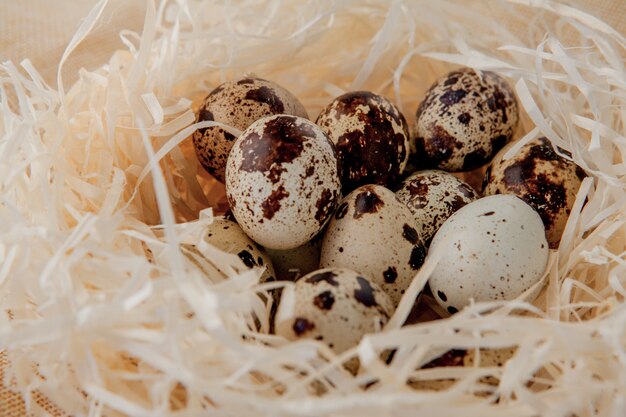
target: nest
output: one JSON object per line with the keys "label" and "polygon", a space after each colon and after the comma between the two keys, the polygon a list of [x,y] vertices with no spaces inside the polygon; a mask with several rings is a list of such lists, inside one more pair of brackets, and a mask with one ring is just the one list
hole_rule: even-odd
{"label": "nest", "polygon": [[[126,49],[115,52],[107,64],[93,72],[82,70],[76,83],[68,88],[60,75],[56,89],[46,84],[28,61],[0,65],[0,188],[0,303],[3,313],[0,328],[0,367],[6,392],[20,395],[27,410],[39,414],[109,416],[272,415],[276,416],[309,415],[378,416],[382,414],[444,416],[571,416],[622,415],[626,402],[626,191],[626,172],[624,36],[601,21],[569,6],[547,1],[432,2],[371,0],[366,2],[268,1],[200,2],[182,0],[148,4],[143,33],[121,32]],[[259,283],[260,270],[238,273],[239,259],[207,246],[204,266],[179,248],[201,242],[202,230],[224,206],[224,189],[204,172],[195,158],[190,133],[215,122],[194,123],[194,109],[208,91],[221,82],[249,73],[278,82],[299,97],[313,117],[334,97],[348,90],[367,89],[388,96],[410,120],[425,90],[441,75],[460,65],[499,72],[515,86],[522,113],[513,154],[525,143],[541,135],[572,154],[572,159],[587,172],[558,249],[552,251],[542,293],[532,305],[522,300],[473,304],[452,317],[433,320],[428,296],[420,323],[402,327],[440,254],[431,252],[383,333],[366,335],[357,347],[338,356],[322,343],[310,340],[290,343],[268,332],[269,291],[291,283]],[[97,22],[107,2],[102,0],[83,22],[64,55],[64,61]],[[361,371],[353,376],[341,364],[357,356]]]}

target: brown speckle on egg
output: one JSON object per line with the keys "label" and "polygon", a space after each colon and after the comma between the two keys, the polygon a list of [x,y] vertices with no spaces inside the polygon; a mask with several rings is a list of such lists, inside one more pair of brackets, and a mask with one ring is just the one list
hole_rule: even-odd
{"label": "brown speckle on egg", "polygon": [[393,185],[402,173],[408,157],[409,135],[408,126],[403,116],[393,104],[383,97],[367,91],[356,91],[339,96],[321,112],[316,121],[336,144],[340,163],[342,168],[342,185],[346,193],[361,185],[368,184]]}
{"label": "brown speckle on egg", "polygon": [[389,266],[383,273],[383,275],[385,282],[390,284],[394,283],[398,275],[397,272],[396,268],[392,266]]}
{"label": "brown speckle on egg", "polygon": [[[255,262],[254,258],[250,252],[246,250],[242,250],[244,251],[241,251],[237,254],[239,257],[244,263],[248,268],[252,268],[258,264]],[[262,258],[258,257],[260,258],[258,259],[262,261]]]}
{"label": "brown speckle on egg", "polygon": [[332,307],[335,301],[334,297],[331,291],[325,291],[315,296],[313,301],[314,305],[318,308],[324,310],[330,310]]}
{"label": "brown speckle on egg", "polygon": [[503,78],[492,72],[463,68],[448,74],[437,81],[427,92],[416,113],[415,136],[410,165],[418,167],[435,167],[449,171],[468,171],[485,164],[511,139],[518,122],[518,111],[517,104],[513,91]]}
{"label": "brown speckle on egg", "polygon": [[[240,143],[241,162],[239,167],[240,171],[265,173],[270,181],[275,184],[279,181],[281,173],[285,171],[282,165],[290,163],[302,154],[304,145],[307,139],[316,137],[312,126],[305,124],[295,124],[292,119],[284,117],[268,119],[263,126],[263,134],[252,132],[248,133]],[[313,166],[309,165],[306,168],[307,172]]]}
{"label": "brown speckle on egg", "polygon": [[331,270],[322,270],[324,271],[316,272],[311,274],[305,278],[306,282],[313,284],[316,284],[321,282],[325,282],[333,286],[337,286],[339,285],[335,278],[337,277],[337,273]]}
{"label": "brown speckle on egg", "polygon": [[271,220],[274,216],[274,214],[281,208],[280,201],[290,195],[281,184],[277,189],[272,191],[270,195],[261,203],[264,218]]}
{"label": "brown speckle on egg", "polygon": [[458,116],[458,121],[464,125],[468,125],[472,118],[470,114],[468,113],[462,113],[462,114]]}
{"label": "brown speckle on egg", "polygon": [[418,233],[415,228],[412,227],[405,223],[403,226],[403,232],[402,236],[408,241],[413,244],[415,244],[419,243],[420,238]]}
{"label": "brown speckle on egg", "polygon": [[309,331],[314,329],[315,327],[314,323],[311,322],[305,318],[296,318],[293,324],[292,328],[296,335],[300,336]]}
{"label": "brown speckle on egg", "polygon": [[373,187],[364,186],[361,191],[356,195],[355,204],[354,218],[357,219],[361,217],[365,214],[369,214],[378,212],[384,205],[384,203],[376,193]]}
{"label": "brown speckle on egg", "polygon": [[[208,94],[197,113],[196,122],[215,121],[231,126],[240,130],[244,130],[255,121],[263,117],[276,114],[289,114],[307,118],[307,112],[299,101],[289,92],[275,83],[258,78],[246,78],[236,81],[223,83]],[[224,181],[224,173],[228,156],[236,137],[221,127],[215,126],[196,130],[193,135],[193,142],[198,159],[205,170],[216,177],[219,181]]]}
{"label": "brown speckle on egg", "polygon": [[253,101],[258,103],[262,103],[266,104],[269,108],[270,114],[283,114],[285,111],[285,107],[282,100],[276,93],[274,89],[263,85],[256,88],[251,89],[246,92],[245,99]]}
{"label": "brown speckle on egg", "polygon": [[354,296],[357,301],[368,307],[376,306],[377,304],[374,294],[374,289],[370,284],[368,280],[360,276],[356,277],[359,286],[360,287],[354,290]]}
{"label": "brown speckle on egg", "polygon": [[321,197],[317,201],[315,205],[317,209],[315,215],[315,219],[321,224],[325,224],[326,220],[331,213],[335,205],[336,199],[336,194],[329,189],[324,189],[321,194]]}
{"label": "brown speckle on egg", "polygon": [[413,270],[417,270],[421,267],[424,262],[426,255],[426,250],[422,244],[417,244],[419,245],[414,246],[411,252],[411,255],[409,260],[409,264]]}

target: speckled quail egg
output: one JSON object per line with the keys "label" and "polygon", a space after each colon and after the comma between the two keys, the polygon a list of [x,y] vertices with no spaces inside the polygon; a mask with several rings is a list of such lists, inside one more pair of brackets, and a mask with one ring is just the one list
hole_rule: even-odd
{"label": "speckled quail egg", "polygon": [[497,195],[483,198],[466,205],[451,216],[440,228],[433,239],[429,250],[430,254],[441,253],[441,258],[429,279],[430,287],[435,298],[440,305],[452,314],[469,304],[471,299],[478,301],[511,300],[519,296],[539,281],[543,275],[548,262],[549,250],[542,221],[536,211],[522,200],[512,195]]}
{"label": "speckled quail egg", "polygon": [[396,107],[386,98],[368,91],[357,91],[343,94],[332,101],[319,115],[316,122],[329,136],[335,142],[342,170],[342,185],[345,194],[361,185],[372,184],[391,186],[398,180],[408,160],[409,134],[408,127],[404,117]]}
{"label": "speckled quail egg", "polygon": [[[234,81],[223,83],[208,94],[198,112],[196,121],[217,121],[236,128],[243,131],[255,121],[263,117],[278,114],[288,114],[308,118],[306,110],[296,97],[282,87],[272,82],[258,78],[247,77]],[[224,182],[224,173],[228,155],[236,137],[222,128],[216,126],[196,130],[193,135],[193,141],[197,157],[205,169],[219,180]]]}
{"label": "speckled quail egg", "polygon": [[434,167],[448,171],[468,171],[485,164],[511,139],[518,122],[518,106],[512,89],[503,78],[493,72],[462,68],[448,74],[437,81],[427,92],[416,113],[415,138],[415,154],[410,157],[417,159],[414,165]]}
{"label": "speckled quail egg", "polygon": [[387,321],[393,310],[393,306],[387,295],[375,284],[352,270],[341,268],[330,268],[316,271],[300,278],[295,284],[295,302],[286,303],[281,301],[276,317],[275,332],[291,341],[303,338],[314,339],[323,341],[336,352],[340,353],[355,346],[365,334],[379,331]]}
{"label": "speckled quail egg", "polygon": [[280,280],[295,280],[300,277],[318,269],[319,265],[322,236],[323,235],[319,234],[308,242],[303,245],[293,249],[283,250],[267,249],[268,254],[272,260],[276,273],[276,277]]}
{"label": "speckled quail egg", "polygon": [[393,192],[382,186],[376,185],[366,185],[358,188],[343,199],[324,233],[321,252],[320,267],[338,267],[349,268],[359,272],[381,287],[390,297],[396,306],[424,261],[426,250],[415,224],[413,216],[407,207],[398,200]]}
{"label": "speckled quail egg", "polygon": [[417,228],[425,243],[429,244],[432,238],[441,225],[455,212],[467,204],[479,198],[478,194],[471,186],[452,175],[446,172],[437,170],[427,170],[415,173],[403,181],[396,195],[400,201],[406,204],[415,217]]}
{"label": "speckled quail egg", "polygon": [[550,246],[554,248],[558,245],[582,180],[585,176],[585,172],[573,162],[557,154],[547,138],[542,137],[523,146],[516,155],[504,162],[503,157],[509,147],[502,150],[495,158],[486,172],[483,185],[485,195],[504,194],[513,194],[521,198],[537,210],[543,221]]}
{"label": "speckled quail egg", "polygon": [[[243,267],[249,269],[256,268],[266,268],[259,280],[262,282],[274,279],[275,272],[270,258],[263,248],[248,237],[235,221],[226,216],[219,216],[214,218],[212,223],[206,227],[202,239],[207,243],[225,252],[236,255],[240,258]],[[187,249],[208,258],[202,251],[202,248],[196,245],[187,245]]]}
{"label": "speckled quail egg", "polygon": [[287,115],[277,115],[260,119],[245,130],[235,143],[228,159],[226,174],[226,195],[234,216],[247,235],[265,247],[273,249],[293,249],[306,243],[321,231],[335,209],[341,190],[336,152],[333,143],[317,125],[303,118]]}
{"label": "speckled quail egg", "polygon": [[[490,349],[480,349],[477,356],[476,350],[454,349],[447,352],[423,366],[422,369],[445,367],[503,367],[509,359],[513,357],[517,349],[514,347]],[[415,389],[421,390],[436,391],[447,389],[454,384],[455,379],[429,379],[420,380],[414,379],[409,381],[409,386]],[[481,378],[481,383],[489,385],[498,385],[498,380],[493,377]]]}

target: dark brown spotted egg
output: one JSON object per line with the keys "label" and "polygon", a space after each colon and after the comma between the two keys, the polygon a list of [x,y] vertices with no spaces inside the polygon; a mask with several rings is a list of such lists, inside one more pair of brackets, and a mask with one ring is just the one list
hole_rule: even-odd
{"label": "dark brown spotted egg", "polygon": [[284,250],[298,247],[309,241],[320,232],[333,213],[341,192],[336,152],[333,143],[317,125],[303,118],[286,115],[277,115],[260,119],[247,128],[236,141],[229,156],[226,171],[226,194],[234,217],[249,237],[267,248]]}
{"label": "dark brown spotted egg", "polygon": [[328,226],[322,242],[320,268],[333,267],[349,268],[359,272],[381,287],[390,297],[396,306],[424,261],[426,250],[417,228],[413,215],[405,205],[398,200],[393,192],[382,186],[376,185],[367,185],[358,188],[343,199]]}
{"label": "dark brown spotted egg", "polygon": [[[261,282],[274,280],[275,272],[270,258],[263,248],[248,237],[236,222],[226,217],[219,216],[214,218],[213,222],[207,226],[202,237],[203,243],[211,245],[224,252],[238,256],[241,261],[242,266],[242,270],[256,268],[265,268],[260,280]],[[198,245],[186,245],[186,249],[197,255],[201,255],[208,260],[212,257],[205,253],[202,244]]]}
{"label": "dark brown spotted egg", "polygon": [[291,341],[303,338],[319,340],[324,342],[338,354],[357,345],[365,334],[380,331],[390,316],[394,308],[389,298],[378,286],[356,272],[341,268],[330,268],[316,271],[300,278],[295,284],[295,302],[281,302],[277,312],[275,325],[276,333]]}
{"label": "dark brown spotted egg", "polygon": [[467,171],[486,164],[512,137],[518,122],[518,106],[512,89],[503,78],[492,72],[463,68],[452,72],[440,79],[429,89],[416,114],[415,139],[415,165],[433,167],[449,171]]}
{"label": "dark brown spotted egg", "polygon": [[[272,82],[258,78],[247,77],[235,81],[223,83],[213,90],[205,99],[197,114],[196,121],[214,121],[223,123],[243,131],[256,120],[266,116],[278,114],[289,114],[301,117],[308,118],[306,110],[296,97],[282,87]],[[219,180],[224,182],[224,173],[228,155],[236,137],[222,128],[216,126],[196,130],[193,135],[193,141],[197,157],[205,169]]]}
{"label": "dark brown spotted egg", "polygon": [[455,212],[465,205],[479,198],[478,193],[470,186],[453,175],[439,170],[418,171],[404,180],[396,194],[399,200],[405,204],[414,215],[418,231],[427,245],[442,224]]}
{"label": "dark brown spotted egg", "polygon": [[546,234],[551,247],[557,247],[566,224],[582,180],[586,176],[584,171],[573,162],[557,154],[547,138],[542,137],[523,146],[516,155],[507,160],[502,159],[508,148],[504,149],[495,157],[484,178],[484,195],[505,194],[515,194],[537,210],[546,228]]}
{"label": "dark brown spotted egg", "polygon": [[398,109],[386,98],[368,91],[357,91],[347,93],[336,98],[319,114],[316,123],[326,132],[336,145],[342,171],[342,185],[345,194],[363,184],[378,184],[390,187],[398,180],[408,160],[409,134],[407,123]]}

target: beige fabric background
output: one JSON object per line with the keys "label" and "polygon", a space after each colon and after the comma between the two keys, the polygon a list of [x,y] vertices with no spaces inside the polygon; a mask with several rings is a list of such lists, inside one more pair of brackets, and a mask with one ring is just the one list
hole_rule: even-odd
{"label": "beige fabric background", "polygon": [[[56,86],[56,77],[57,65],[67,44],[83,18],[97,2],[97,0],[0,0],[0,61],[12,60],[17,65],[23,58],[29,58],[48,83]],[[140,31],[142,26],[146,0],[111,0],[99,24],[83,43],[78,47],[65,65],[63,73],[64,79],[68,85],[76,79],[77,72],[82,66],[92,70],[107,61],[113,50],[123,47],[118,35],[122,28]],[[588,12],[605,21],[622,33],[626,33],[626,0],[569,0],[563,2]]]}
{"label": "beige fabric background", "polygon": [[[96,4],[98,0],[0,0],[0,61],[10,60],[17,65],[25,58],[29,58],[48,83],[56,86],[56,73],[59,61],[66,47],[83,19]],[[93,69],[106,62],[114,50],[124,47],[119,37],[119,30],[124,29],[138,31],[142,29],[146,0],[110,0],[102,18],[95,29],[75,51],[65,65],[64,78],[69,86],[76,79],[78,70],[82,67]]]}
{"label": "beige fabric background", "polygon": [[[98,0],[0,0],[0,61],[12,60],[17,66],[22,59],[29,58],[45,79],[51,86],[56,86],[56,74],[59,61],[65,48],[81,21]],[[102,18],[95,29],[75,51],[64,67],[63,75],[66,85],[70,85],[77,77],[78,70],[82,67],[94,69],[106,62],[114,50],[123,47],[118,34],[121,29],[140,31],[142,25],[146,0],[111,0]],[[566,2],[588,12],[605,21],[622,33],[626,33],[626,0],[570,0]],[[26,415],[24,404],[20,397],[3,388],[0,382],[0,417],[22,417]],[[59,416],[64,415],[40,395],[34,394],[32,403],[33,411],[38,415],[46,415]],[[0,380],[2,380],[3,370],[7,365],[6,356],[0,351]],[[515,32],[524,29],[517,27],[511,29]]]}

